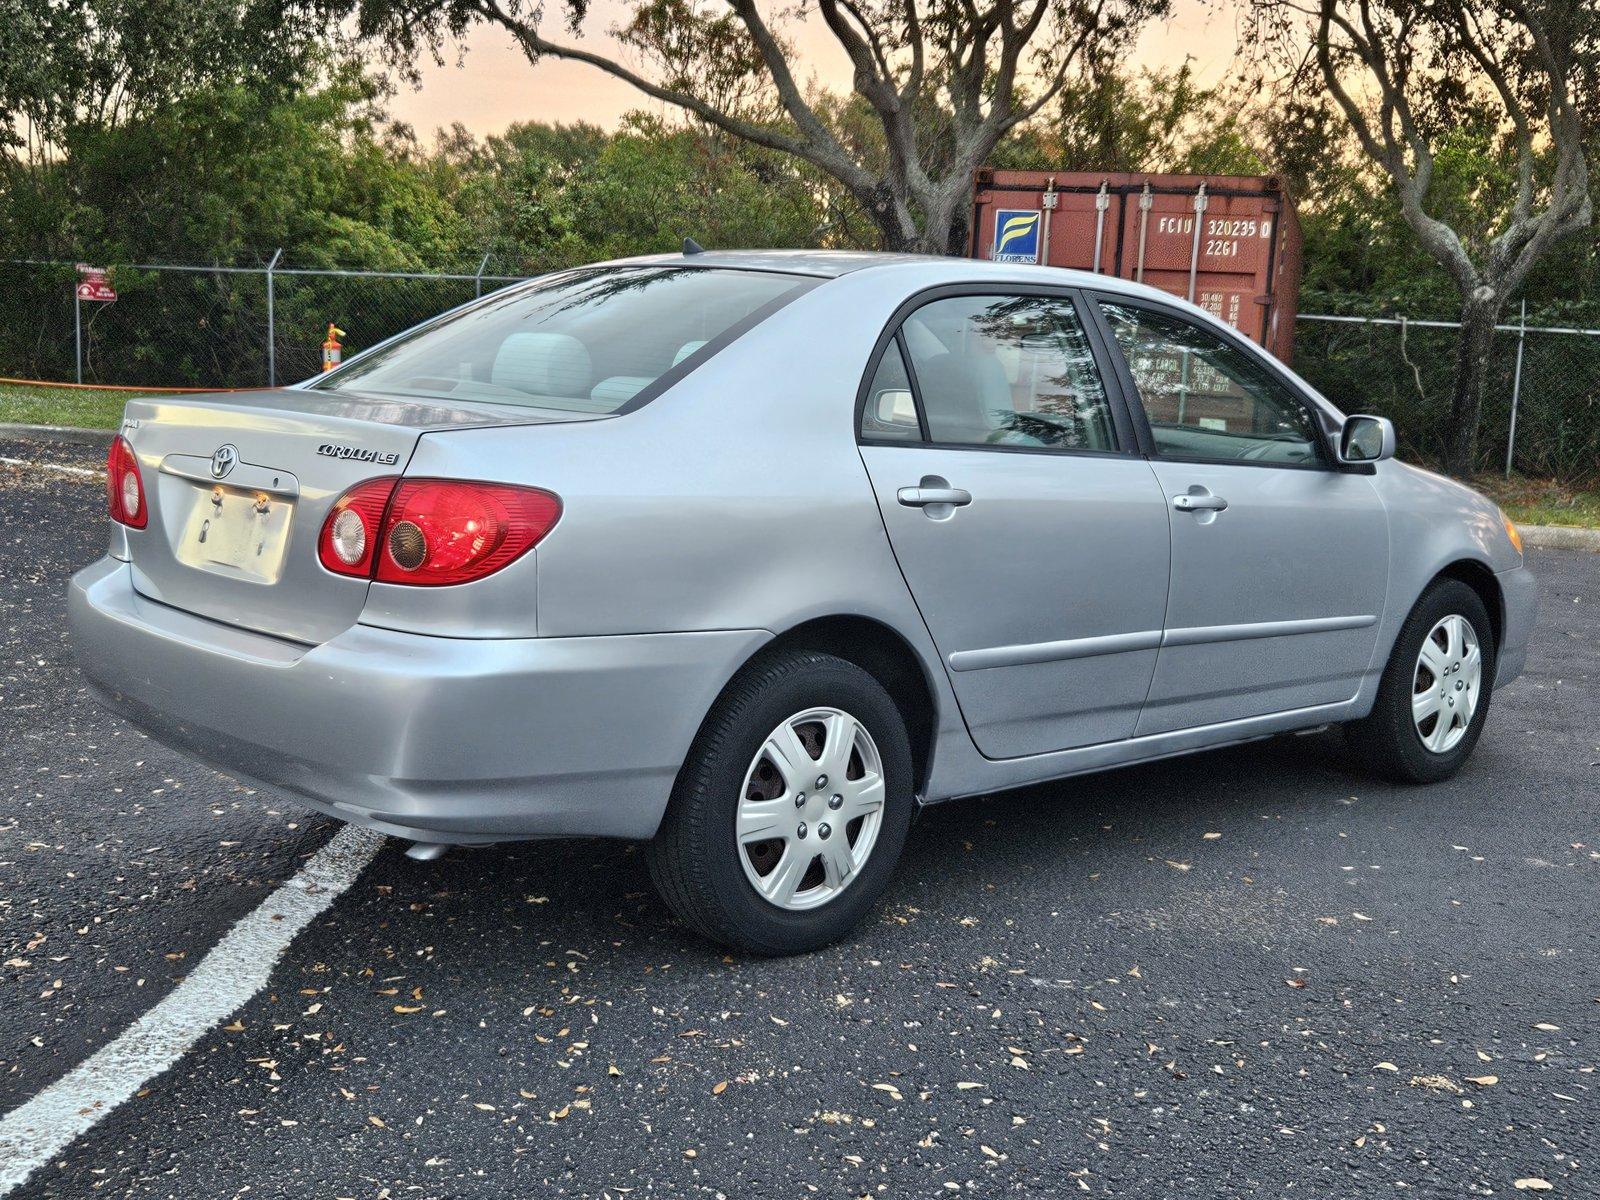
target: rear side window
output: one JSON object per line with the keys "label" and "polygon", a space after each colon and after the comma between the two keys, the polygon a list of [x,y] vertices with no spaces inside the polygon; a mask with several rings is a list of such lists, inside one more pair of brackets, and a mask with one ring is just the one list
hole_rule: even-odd
{"label": "rear side window", "polygon": [[1084,329],[1070,299],[1033,295],[964,295],[933,301],[908,316],[900,331],[931,443],[1100,451],[1117,449],[1112,416]]}
{"label": "rear side window", "polygon": [[914,397],[901,350],[897,339],[890,342],[881,359],[869,388],[862,416],[861,434],[864,438],[916,441],[922,436]]}
{"label": "rear side window", "polygon": [[1182,319],[1135,306],[1103,300],[1099,304],[1137,386],[1158,454],[1163,457],[1275,464],[1318,464],[1321,458],[1312,416],[1303,403],[1265,367],[1214,333]]}
{"label": "rear side window", "polygon": [[814,285],[814,279],[772,272],[663,266],[598,268],[571,273],[504,292],[417,329],[313,385],[321,389],[440,400],[465,399],[552,410],[607,414],[621,409],[663,375],[730,329]]}

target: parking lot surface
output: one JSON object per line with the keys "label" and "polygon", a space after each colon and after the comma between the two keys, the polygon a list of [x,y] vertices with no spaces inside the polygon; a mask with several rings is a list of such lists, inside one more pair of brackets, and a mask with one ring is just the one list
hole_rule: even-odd
{"label": "parking lot surface", "polygon": [[[262,991],[12,1192],[15,1197],[1048,1196],[1514,1195],[1600,1193],[1600,555],[1533,551],[1544,612],[1526,676],[1498,693],[1479,751],[1456,780],[1423,790],[1379,783],[1349,766],[1337,731],[1266,742],[929,810],[918,820],[892,890],[852,941],[783,962],[730,957],[682,932],[652,894],[636,847],[600,841],[499,846],[414,864],[394,842],[288,948]],[[103,484],[90,476],[0,465],[0,998],[0,1115],[61,1079],[174,989],[211,947],[336,833],[336,824],[178,758],[93,707],[73,662],[62,619],[65,579],[103,547]],[[95,452],[0,442],[0,456],[93,468]]]}

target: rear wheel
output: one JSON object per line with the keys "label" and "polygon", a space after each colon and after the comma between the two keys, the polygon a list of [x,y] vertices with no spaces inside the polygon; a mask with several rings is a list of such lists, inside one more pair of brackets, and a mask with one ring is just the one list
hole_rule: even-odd
{"label": "rear wheel", "polygon": [[1482,600],[1474,590],[1457,579],[1437,580],[1421,597],[1402,628],[1382,678],[1372,714],[1345,727],[1351,743],[1377,772],[1405,782],[1432,783],[1455,775],[1475,747],[1487,715],[1492,688],[1495,646],[1492,626]]}
{"label": "rear wheel", "polygon": [[657,890],[685,923],[708,938],[752,952],[779,955],[812,950],[846,935],[882,894],[904,843],[914,804],[911,753],[904,723],[893,700],[874,677],[849,661],[811,651],[786,651],[761,657],[731,683],[708,716],[679,776],[666,817],[649,851],[650,868]]}

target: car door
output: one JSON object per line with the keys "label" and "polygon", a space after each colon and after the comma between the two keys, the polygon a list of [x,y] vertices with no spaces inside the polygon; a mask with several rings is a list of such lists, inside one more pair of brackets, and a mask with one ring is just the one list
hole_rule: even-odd
{"label": "car door", "polygon": [[1285,374],[1231,337],[1165,307],[1104,295],[1096,303],[1110,342],[1119,348],[1124,385],[1138,396],[1138,422],[1172,522],[1171,592],[1161,653],[1137,733],[1151,734],[1349,701],[1373,658],[1387,587],[1389,523],[1370,476],[1337,468],[1312,405]]}
{"label": "car door", "polygon": [[1131,419],[1097,369],[1079,304],[1072,296],[1044,291],[944,291],[928,294],[885,333],[864,380],[858,412],[861,450],[896,558],[940,654],[974,742],[986,756],[1008,759],[1131,736],[1154,671],[1168,589],[1169,533],[1165,499],[1148,464],[1137,453]]}

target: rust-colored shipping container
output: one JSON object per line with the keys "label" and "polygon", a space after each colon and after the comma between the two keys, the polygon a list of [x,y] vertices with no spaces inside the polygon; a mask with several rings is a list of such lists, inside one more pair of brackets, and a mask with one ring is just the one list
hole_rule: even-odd
{"label": "rust-colored shipping container", "polygon": [[1274,176],[1253,177],[984,170],[977,174],[970,254],[975,257],[1082,269],[1139,281],[1193,302],[1241,331],[1285,362],[1290,362],[1301,272],[1302,235],[1296,214],[1281,180]]}

